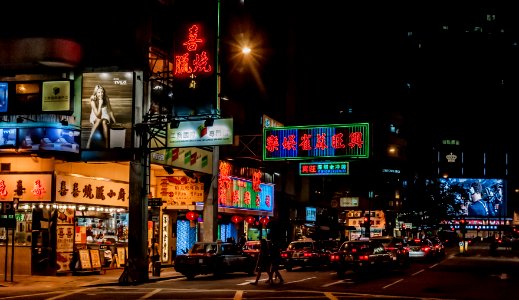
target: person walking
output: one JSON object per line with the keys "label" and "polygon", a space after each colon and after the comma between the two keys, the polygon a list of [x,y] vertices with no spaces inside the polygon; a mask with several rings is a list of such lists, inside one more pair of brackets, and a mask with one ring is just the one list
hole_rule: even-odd
{"label": "person walking", "polygon": [[271,263],[270,274],[269,276],[271,280],[271,283],[274,283],[275,279],[279,279],[280,284],[284,283],[284,280],[282,276],[279,271],[279,267],[281,263],[282,258],[281,257],[281,250],[277,243],[276,242],[272,242],[269,248],[270,257]]}
{"label": "person walking", "polygon": [[272,281],[272,274],[270,271],[271,263],[269,250],[267,241],[266,240],[262,238],[260,241],[260,250],[257,261],[256,268],[257,275],[255,281],[250,284],[257,285],[263,271],[267,273],[269,277],[267,283],[271,283]]}

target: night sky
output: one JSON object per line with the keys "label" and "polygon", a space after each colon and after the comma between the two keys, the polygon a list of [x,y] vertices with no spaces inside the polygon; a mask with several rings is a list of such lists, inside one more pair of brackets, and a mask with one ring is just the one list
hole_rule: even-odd
{"label": "night sky", "polygon": [[[265,1],[244,1],[249,10],[249,15],[234,15],[233,23],[238,19],[254,21],[240,29],[254,29],[254,37],[263,37],[259,48],[263,53],[259,67],[261,82],[242,69],[239,78],[232,82],[236,98],[245,97],[256,111],[258,103],[264,104],[266,112],[282,118],[286,112],[289,117],[284,121],[293,124],[324,123],[338,119],[339,111],[352,106],[354,110],[403,111],[414,124],[411,128],[425,132],[441,130],[471,132],[479,132],[484,135],[494,132],[496,125],[514,125],[515,113],[510,107],[519,96],[519,52],[519,13],[508,5],[494,2],[484,6],[477,2],[453,5],[447,1],[437,1],[419,5],[399,1],[397,6],[389,2],[352,4],[347,1],[320,1],[311,5],[300,1]],[[294,105],[284,106],[285,99]],[[237,74],[235,68],[230,77]]]}

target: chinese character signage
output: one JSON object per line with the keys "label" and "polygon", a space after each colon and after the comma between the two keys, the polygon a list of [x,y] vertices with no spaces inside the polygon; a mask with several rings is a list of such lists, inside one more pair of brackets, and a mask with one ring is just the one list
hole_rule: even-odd
{"label": "chinese character signage", "polygon": [[168,128],[168,136],[167,147],[180,147],[203,146],[232,145],[233,141],[233,119],[215,119],[213,125],[214,126],[205,126],[205,120],[180,122],[179,127],[177,128]]}
{"label": "chinese character signage", "polygon": [[213,115],[218,113],[216,52],[218,31],[218,1],[196,0],[175,1],[175,12],[172,18],[176,22],[170,27],[175,28],[173,49],[174,65],[173,75],[175,82],[173,89],[173,116]]}
{"label": "chinese character signage", "polygon": [[15,198],[19,198],[20,202],[36,201],[47,202],[52,200],[52,174],[0,174],[0,202],[11,201]]}
{"label": "chinese character signage", "polygon": [[299,174],[304,176],[315,175],[349,175],[349,162],[340,162],[324,162],[302,163],[299,164]]}
{"label": "chinese character signage", "polygon": [[357,123],[355,124],[333,125],[303,126],[283,127],[264,128],[263,135],[263,160],[299,160],[321,158],[368,158],[370,149],[369,123]]}
{"label": "chinese character signage", "polygon": [[218,189],[218,199],[219,207],[224,207],[257,210],[272,212],[274,205],[274,184],[265,184],[260,182],[261,172],[259,171],[254,172],[251,179],[247,179],[238,177],[230,176],[231,172],[231,165],[222,161],[219,166]]}
{"label": "chinese character signage", "polygon": [[42,89],[42,112],[56,112],[71,111],[71,81],[47,81],[43,82]]}
{"label": "chinese character signage", "polygon": [[56,177],[56,202],[62,202],[80,204],[87,204],[98,205],[115,206],[129,208],[129,186],[127,183],[123,183],[107,180],[102,180],[64,175],[57,174]]}
{"label": "chinese character signage", "polygon": [[158,197],[162,198],[166,205],[169,209],[178,208],[184,208],[188,205],[195,205],[196,202],[204,202],[204,184],[194,179],[187,176],[162,176],[157,178],[157,189]]}

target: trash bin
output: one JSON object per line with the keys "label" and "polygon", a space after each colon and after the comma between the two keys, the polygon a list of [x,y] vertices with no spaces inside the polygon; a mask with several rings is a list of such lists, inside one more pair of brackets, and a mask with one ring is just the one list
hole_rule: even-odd
{"label": "trash bin", "polygon": [[161,267],[161,262],[159,261],[155,261],[153,264],[153,271],[152,275],[155,276],[160,277]]}

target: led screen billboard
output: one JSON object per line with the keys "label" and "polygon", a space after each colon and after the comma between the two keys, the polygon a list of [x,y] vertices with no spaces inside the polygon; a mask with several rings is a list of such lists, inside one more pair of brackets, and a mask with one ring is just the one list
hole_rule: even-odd
{"label": "led screen billboard", "polygon": [[506,181],[502,179],[488,179],[466,178],[439,178],[439,194],[444,196],[450,214],[462,217],[462,216],[480,218],[493,218],[506,217],[507,210]]}

